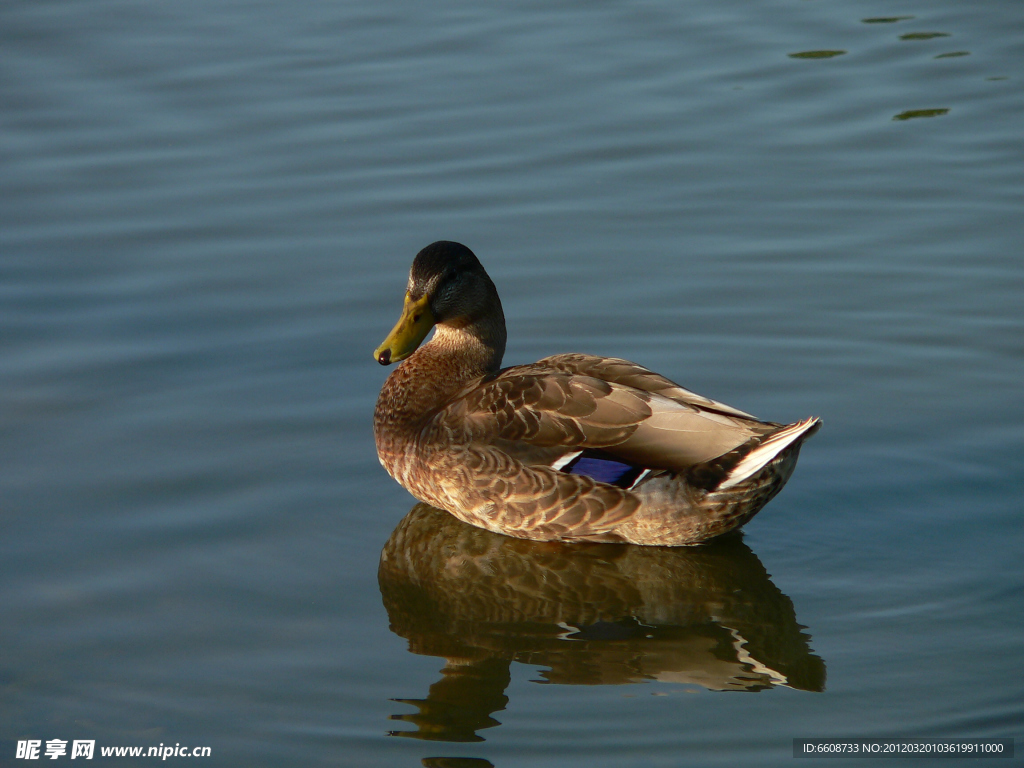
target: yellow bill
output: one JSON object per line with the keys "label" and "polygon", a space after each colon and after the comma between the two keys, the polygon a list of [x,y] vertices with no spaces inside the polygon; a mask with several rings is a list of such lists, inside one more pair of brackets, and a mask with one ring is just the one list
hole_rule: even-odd
{"label": "yellow bill", "polygon": [[406,293],[402,315],[398,322],[383,342],[374,352],[374,357],[382,366],[403,360],[416,350],[435,323],[429,304],[428,297],[426,295],[415,301]]}

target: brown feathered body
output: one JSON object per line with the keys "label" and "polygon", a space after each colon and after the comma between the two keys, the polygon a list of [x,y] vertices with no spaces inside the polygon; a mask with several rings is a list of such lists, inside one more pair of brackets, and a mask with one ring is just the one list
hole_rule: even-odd
{"label": "brown feathered body", "polygon": [[[801,442],[820,426],[816,417],[788,425],[759,421],[748,414],[700,396],[632,362],[580,354],[555,355],[532,364],[499,369],[505,343],[504,318],[496,291],[472,252],[455,249],[460,266],[453,277],[434,277],[436,257],[417,270],[424,248],[411,270],[409,297],[430,309],[437,326],[433,340],[412,352],[386,380],[376,404],[374,427],[378,455],[384,468],[416,498],[443,509],[470,524],[515,537],[542,540],[624,542],[647,545],[694,545],[743,525],[780,490],[793,472]],[[376,355],[381,362],[391,355],[387,340]],[[464,292],[445,287],[452,280],[463,283]],[[609,467],[622,476],[601,480]],[[458,244],[441,243],[427,248],[442,249]],[[452,295],[462,300],[450,309]]]}

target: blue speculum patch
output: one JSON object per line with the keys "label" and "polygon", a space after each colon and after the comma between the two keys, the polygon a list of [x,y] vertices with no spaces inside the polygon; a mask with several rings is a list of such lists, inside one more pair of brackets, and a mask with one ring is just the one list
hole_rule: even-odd
{"label": "blue speculum patch", "polygon": [[573,474],[588,476],[595,480],[623,488],[629,488],[646,469],[600,456],[596,456],[588,452],[584,452],[562,469]]}

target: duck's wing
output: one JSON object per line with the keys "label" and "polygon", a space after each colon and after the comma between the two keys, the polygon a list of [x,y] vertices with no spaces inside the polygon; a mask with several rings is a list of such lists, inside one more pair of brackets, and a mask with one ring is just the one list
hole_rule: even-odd
{"label": "duck's wing", "polygon": [[662,396],[683,404],[745,420],[758,421],[756,417],[730,406],[699,395],[652,371],[629,361],[618,358],[609,358],[577,353],[549,356],[529,367],[591,377]]}
{"label": "duck's wing", "polygon": [[623,360],[609,366],[619,378],[648,384],[648,389],[559,369],[554,365],[547,362],[510,368],[465,389],[431,422],[446,433],[431,436],[430,442],[458,447],[444,474],[444,494],[469,522],[508,534],[536,538],[615,540],[614,529],[637,510],[640,499],[627,488],[569,463],[598,452],[601,457],[624,463],[627,470],[643,469],[680,471],[726,454],[752,439],[772,431],[774,426],[649,391],[658,386],[682,397],[675,385]]}
{"label": "duck's wing", "polygon": [[[446,410],[442,420],[465,428],[467,443],[495,445],[530,464],[545,463],[556,468],[568,453],[598,448],[626,462],[649,468],[679,470],[723,455],[752,438],[762,436],[776,427],[747,417],[723,412],[721,408],[684,401],[681,396],[698,397],[656,375],[625,361],[613,361],[599,370],[590,365],[591,372],[602,372],[619,380],[611,381],[581,372],[561,371],[549,361],[564,362],[566,357],[580,358],[584,356],[560,356],[536,364],[510,368],[462,394]],[[666,389],[678,397],[671,398],[651,389]],[[633,383],[647,384],[647,389],[636,387]]]}

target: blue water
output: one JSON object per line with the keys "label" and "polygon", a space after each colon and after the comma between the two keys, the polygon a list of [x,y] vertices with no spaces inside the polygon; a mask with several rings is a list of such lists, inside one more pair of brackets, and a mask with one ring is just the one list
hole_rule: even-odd
{"label": "blue water", "polygon": [[[100,746],[209,745],[208,766],[424,765],[565,766],[790,765],[793,737],[1011,737],[1024,749],[1024,579],[1020,457],[1024,448],[1024,177],[1021,15],[1015,2],[776,2],[420,3],[52,1],[0,6],[0,765],[15,764],[18,740],[95,740],[99,764],[148,765],[153,759],[101,758]],[[373,406],[385,373],[370,356],[396,319],[412,255],[441,237],[469,244],[495,279],[509,324],[509,365],[569,350],[630,358],[706,395],[775,421],[824,417],[786,490],[746,527],[743,541],[704,553],[551,552],[455,528],[450,540],[490,553],[456,579],[426,538],[409,550],[394,535],[415,502],[379,468],[370,431]],[[423,569],[409,596],[408,572],[380,566],[386,544]],[[543,599],[523,597],[525,583],[546,584]]]}

